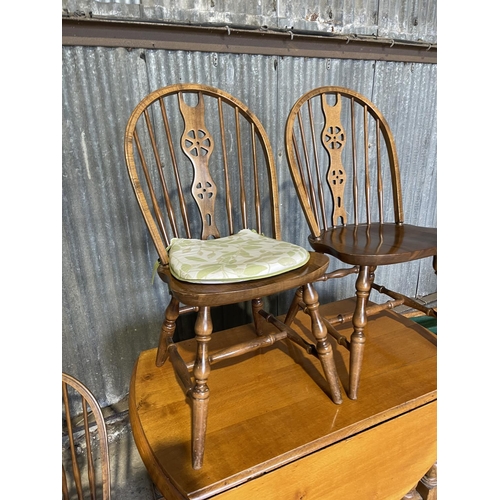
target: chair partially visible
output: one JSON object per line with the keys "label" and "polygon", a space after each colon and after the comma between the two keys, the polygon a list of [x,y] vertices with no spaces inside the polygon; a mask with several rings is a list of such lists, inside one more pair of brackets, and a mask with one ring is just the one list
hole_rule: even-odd
{"label": "chair partially visible", "polygon": [[[208,376],[214,363],[271,345],[280,340],[290,340],[321,360],[331,397],[338,404],[342,398],[333,356],[333,349],[318,311],[318,295],[311,284],[325,273],[330,261],[326,256],[280,240],[278,185],[273,154],[267,134],[258,118],[247,106],[233,96],[219,89],[199,84],[176,84],[151,92],[132,111],[125,132],[125,156],[132,187],[158,256],[157,274],[168,285],[171,298],[166,310],[157,352],[156,365],[160,366],[169,358],[186,393],[192,401],[192,468],[201,469],[203,462],[209,398]],[[209,344],[213,328],[211,313],[212,307],[251,302],[256,335],[254,340],[211,352]],[[296,288],[311,318],[311,329],[316,341],[313,345],[290,328],[291,316],[281,321],[264,309],[264,301],[268,296]],[[197,314],[194,330],[197,348],[195,361],[185,361],[178,352],[173,338],[178,317],[191,311]],[[266,321],[277,328],[267,328]]]}
{"label": "chair partially visible", "polygon": [[[391,308],[404,304],[437,318],[437,310],[423,306],[412,298],[391,290],[374,282],[375,272],[378,266],[403,263],[432,256],[434,269],[437,273],[437,229],[404,224],[402,194],[398,158],[393,135],[385,118],[372,102],[358,92],[341,87],[325,86],[311,90],[299,98],[289,113],[285,132],[286,152],[291,175],[310,230],[309,242],[314,251],[326,253],[353,267],[338,270],[324,276],[324,280],[341,277],[357,272],[355,309],[326,322],[329,333],[342,345],[350,351],[349,386],[348,397],[357,399],[365,342],[364,330],[369,316],[385,308]],[[352,319],[353,332],[349,340],[340,335],[334,326]],[[371,289],[387,295],[391,299],[383,304],[368,304]]]}
{"label": "chair partially visible", "polygon": [[[111,499],[110,464],[107,432],[104,417],[97,401],[89,389],[82,383],[70,375],[62,372],[63,426],[62,424],[63,450],[68,448],[70,466],[65,470],[64,459],[62,469],[62,491],[64,500],[68,500],[75,497],[79,499],[87,498],[107,500]],[[97,446],[93,444],[97,439]]]}

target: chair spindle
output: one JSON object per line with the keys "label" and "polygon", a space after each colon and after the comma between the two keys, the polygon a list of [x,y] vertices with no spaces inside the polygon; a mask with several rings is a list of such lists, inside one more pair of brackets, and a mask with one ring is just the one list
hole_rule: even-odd
{"label": "chair spindle", "polygon": [[218,96],[218,106],[221,143],[223,159],[225,184],[226,190],[226,199],[225,197],[229,234],[234,234],[234,226],[232,212],[232,205],[233,207],[231,187],[229,179],[229,170],[227,156],[226,134],[225,130],[226,130],[223,110],[222,99]]}
{"label": "chair spindle", "polygon": [[[144,114],[148,133],[155,161],[156,166],[161,183],[162,191],[165,197],[167,191],[163,174],[162,165],[157,142],[149,112],[146,110]],[[167,247],[169,242],[164,220],[156,194],[150,176],[153,172],[145,171],[145,174],[148,180],[148,186],[155,210],[155,215],[158,223],[162,229],[164,239]],[[169,200],[168,197],[166,198],[167,206],[169,205]]]}
{"label": "chair spindle", "polygon": [[[87,453],[87,462],[89,486],[92,500],[97,499],[97,495],[96,488],[97,490],[96,482],[94,462],[92,453]],[[90,431],[88,415],[87,406],[84,396],[81,397],[84,424],[85,438],[87,449],[90,450],[92,445],[90,438]]]}
{"label": "chair spindle", "polygon": [[[164,100],[160,98],[159,102],[161,111],[165,134],[168,146],[179,197],[179,205],[186,234],[190,234],[190,231],[182,187],[179,174],[179,170],[174,146],[169,122],[165,105]],[[179,237],[179,232],[177,224],[166,181],[163,184],[165,202],[167,206],[167,211],[172,229],[173,237]],[[163,170],[161,170],[162,179],[164,179]],[[171,242],[167,239],[167,245]]]}
{"label": "chair spindle", "polygon": [[138,135],[137,131],[134,131],[134,139],[136,144],[137,150],[142,168],[151,198],[152,202],[153,210],[157,223],[159,226],[162,238],[166,241],[168,241],[167,234],[165,227],[163,223],[163,219],[158,203],[151,178],[148,168],[148,163],[144,155],[142,145]]}
{"label": "chair spindle", "polygon": [[[304,147],[303,152],[303,156],[305,164],[305,174],[303,173],[304,167],[301,168],[302,172],[302,177],[304,185],[309,187],[308,192],[310,200],[311,205],[313,208],[316,217],[318,216],[317,203],[316,196],[315,195],[314,184],[311,176],[312,174],[310,166],[309,156],[307,151]],[[305,132],[301,112],[298,116],[299,129],[303,146],[303,148],[306,143]]]}
{"label": "chair spindle", "polygon": [[75,443],[74,439],[73,428],[70,416],[69,400],[68,393],[67,384],[63,382],[62,385],[63,398],[65,409],[65,413],[68,417],[66,421],[67,425],[70,448],[72,463],[73,476],[78,497],[79,500],[83,500],[83,491],[81,477],[79,468],[77,460]]}
{"label": "chair spindle", "polygon": [[241,139],[240,118],[239,110],[235,108],[235,117],[236,131],[238,150],[238,163],[239,169],[240,191],[240,207],[242,219],[242,226],[248,229],[247,206],[245,184],[243,164]]}
{"label": "chair spindle", "polygon": [[354,219],[354,224],[357,225],[359,221],[358,202],[358,178],[357,157],[356,153],[357,149],[356,132],[355,105],[355,101],[353,97],[350,98],[351,108],[351,134],[352,156],[352,183],[353,197]]}
{"label": "chair spindle", "polygon": [[370,199],[371,190],[369,168],[369,148],[368,125],[368,110],[366,105],[363,106],[364,112],[364,143],[365,175],[365,194],[366,212],[367,224],[371,224],[371,220]]}
{"label": "chair spindle", "polygon": [[256,227],[258,233],[261,234],[262,233],[261,212],[261,199],[259,183],[258,170],[257,156],[256,145],[256,136],[255,127],[253,123],[251,125],[252,153],[253,169],[255,196],[254,201],[255,205]]}
{"label": "chair spindle", "polygon": [[[317,183],[316,187],[318,194],[320,208],[321,210],[322,219],[325,229],[327,226],[327,220],[325,202],[324,197],[323,186],[321,180],[321,173],[318,154],[317,147],[316,137],[316,133],[314,125],[314,121],[312,105],[312,101],[310,98],[307,102],[308,104],[309,124],[310,122],[311,135],[313,146],[313,153],[315,162],[316,178]],[[313,184],[311,184],[311,192],[314,198],[315,189]],[[307,148],[305,148],[305,141],[304,144],[304,150],[306,156],[307,154]],[[315,211],[317,219],[318,218],[316,209]]]}
{"label": "chair spindle", "polygon": [[379,221],[382,225],[384,223],[383,204],[383,186],[382,167],[381,154],[380,131],[380,123],[378,119],[376,119],[376,125],[377,161],[377,190],[378,194],[379,214]]}

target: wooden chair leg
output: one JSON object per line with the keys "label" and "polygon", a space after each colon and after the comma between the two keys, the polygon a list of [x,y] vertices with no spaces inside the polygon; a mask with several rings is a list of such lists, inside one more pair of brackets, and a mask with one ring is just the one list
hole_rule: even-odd
{"label": "wooden chair leg", "polygon": [[210,372],[210,366],[208,352],[208,344],[210,340],[213,327],[209,307],[201,307],[198,313],[195,325],[195,338],[197,342],[197,351],[195,363],[193,369],[195,384],[191,393],[193,405],[192,414],[192,466],[194,470],[202,469],[205,444],[205,440],[207,425],[209,394],[209,389],[207,384],[207,380]]}
{"label": "wooden chair leg", "polygon": [[300,303],[303,299],[303,288],[299,287],[296,291],[293,299],[286,316],[284,323],[289,326],[291,325],[300,309]]}
{"label": "wooden chair leg", "polygon": [[374,269],[367,266],[361,266],[356,282],[356,292],[357,300],[352,320],[353,326],[353,331],[350,341],[350,358],[349,381],[349,390],[348,395],[351,400],[357,400],[361,368],[363,359],[365,339],[364,330],[367,323],[367,315],[366,310],[371,288],[374,278]]}
{"label": "wooden chair leg", "polygon": [[303,287],[303,298],[309,314],[311,318],[311,329],[316,341],[316,349],[325,374],[325,376],[329,385],[332,399],[336,404],[342,404],[342,398],[339,380],[334,360],[333,349],[327,335],[327,330],[319,314],[318,310],[319,306],[318,295],[316,291],[310,283]]}
{"label": "wooden chair leg", "polygon": [[255,331],[258,336],[262,336],[264,332],[263,327],[265,320],[259,312],[259,311],[263,309],[263,302],[262,298],[252,299],[252,311]]}
{"label": "wooden chair leg", "polygon": [[172,297],[170,302],[165,312],[165,318],[162,325],[156,359],[156,366],[159,367],[163,365],[168,356],[168,344],[172,341],[176,326],[176,321],[179,316],[179,302],[176,298]]}

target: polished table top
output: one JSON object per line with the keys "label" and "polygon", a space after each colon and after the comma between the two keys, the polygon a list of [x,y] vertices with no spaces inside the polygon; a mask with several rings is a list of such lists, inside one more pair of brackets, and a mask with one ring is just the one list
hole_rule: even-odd
{"label": "polished table top", "polygon": [[[156,348],[141,353],[132,374],[129,405],[133,435],[146,468],[165,498],[234,498],[229,494],[239,485],[273,477],[262,474],[284,472],[279,480],[285,493],[290,478],[304,473],[296,470],[292,477],[286,471],[323,453],[325,447],[339,446],[335,458],[347,445],[369,462],[369,446],[382,447],[374,451],[371,470],[360,469],[355,482],[382,481],[400,499],[425,474],[436,458],[435,410],[437,399],[437,340],[435,335],[414,322],[391,311],[385,311],[371,317],[366,328],[367,339],[358,401],[349,400],[345,394],[342,405],[335,405],[326,394],[327,387],[319,361],[302,350],[284,343],[234,359],[221,362],[213,366],[207,383],[211,389],[204,466],[196,472],[191,467],[190,444],[190,407],[169,362],[159,369],[155,365]],[[251,324],[213,334],[210,346],[216,349],[229,341],[237,343],[254,335]],[[347,387],[348,351],[334,343],[336,364],[342,384]],[[322,315],[329,317],[345,310],[348,300],[321,306]],[[195,340],[177,343],[179,351],[186,360],[194,359]],[[292,327],[307,336],[308,317],[301,313]],[[394,471],[380,458],[385,446],[397,447],[390,464]],[[349,339],[350,323],[339,328]],[[351,458],[353,471],[361,460]],[[275,490],[269,499],[281,499]],[[282,498],[296,498],[288,492]],[[399,480],[404,492],[399,496]],[[242,492],[236,498],[248,498]]]}

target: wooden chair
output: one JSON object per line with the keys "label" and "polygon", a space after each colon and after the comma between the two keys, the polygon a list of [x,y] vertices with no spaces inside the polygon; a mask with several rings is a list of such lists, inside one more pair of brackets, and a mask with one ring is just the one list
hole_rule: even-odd
{"label": "wooden chair", "polygon": [[[381,310],[403,304],[419,310],[430,316],[437,317],[437,310],[424,307],[413,299],[374,283],[375,270],[378,266],[402,263],[433,256],[433,266],[437,273],[437,229],[404,224],[399,165],[394,139],[387,121],[373,103],[357,92],[341,87],[327,86],[311,90],[299,98],[289,113],[285,130],[286,153],[293,181],[310,230],[309,243],[315,251],[331,255],[351,267],[338,270],[324,276],[323,280],[345,276],[357,272],[355,310],[326,322],[329,332],[338,342],[350,351],[349,384],[348,397],[357,399],[365,339],[364,331],[368,316]],[[372,288],[392,298],[384,304],[369,305],[368,301]],[[334,326],[352,319],[353,332],[349,340],[339,334]]]}
{"label": "wooden chair", "polygon": [[[329,257],[280,241],[278,186],[273,155],[268,137],[258,118],[240,101],[222,90],[198,84],[178,84],[159,89],[146,96],[132,112],[125,133],[125,158],[134,192],[158,255],[158,275],[168,285],[171,298],[165,313],[155,362],[159,367],[169,358],[186,393],[192,402],[192,465],[195,470],[202,468],[209,396],[208,377],[213,363],[271,345],[278,340],[289,339],[320,359],[335,403],[341,403],[342,398],[331,346],[326,329],[318,313],[318,296],[311,283],[323,275],[329,264]],[[213,352],[208,351],[212,331],[211,308],[251,301],[256,336],[254,340]],[[311,318],[311,328],[316,340],[316,346],[306,341],[289,326],[293,318],[281,321],[264,310],[264,299],[273,294],[298,288]],[[186,312],[196,312],[195,337],[197,344],[196,359],[192,362],[183,360],[177,350],[173,337],[178,317]],[[266,322],[277,328],[265,327]],[[302,259],[294,260],[298,253]]]}
{"label": "wooden chair", "polygon": [[[107,500],[111,499],[110,468],[110,462],[106,427],[102,412],[95,398],[89,389],[79,381],[66,373],[62,373],[63,425],[63,450],[69,450],[69,458],[67,462],[71,464],[71,470],[65,470],[63,458],[62,475],[62,485],[63,499],[68,500],[76,495],[79,500],[90,497],[94,499],[100,498]],[[97,439],[98,447],[93,446],[93,442]]]}

